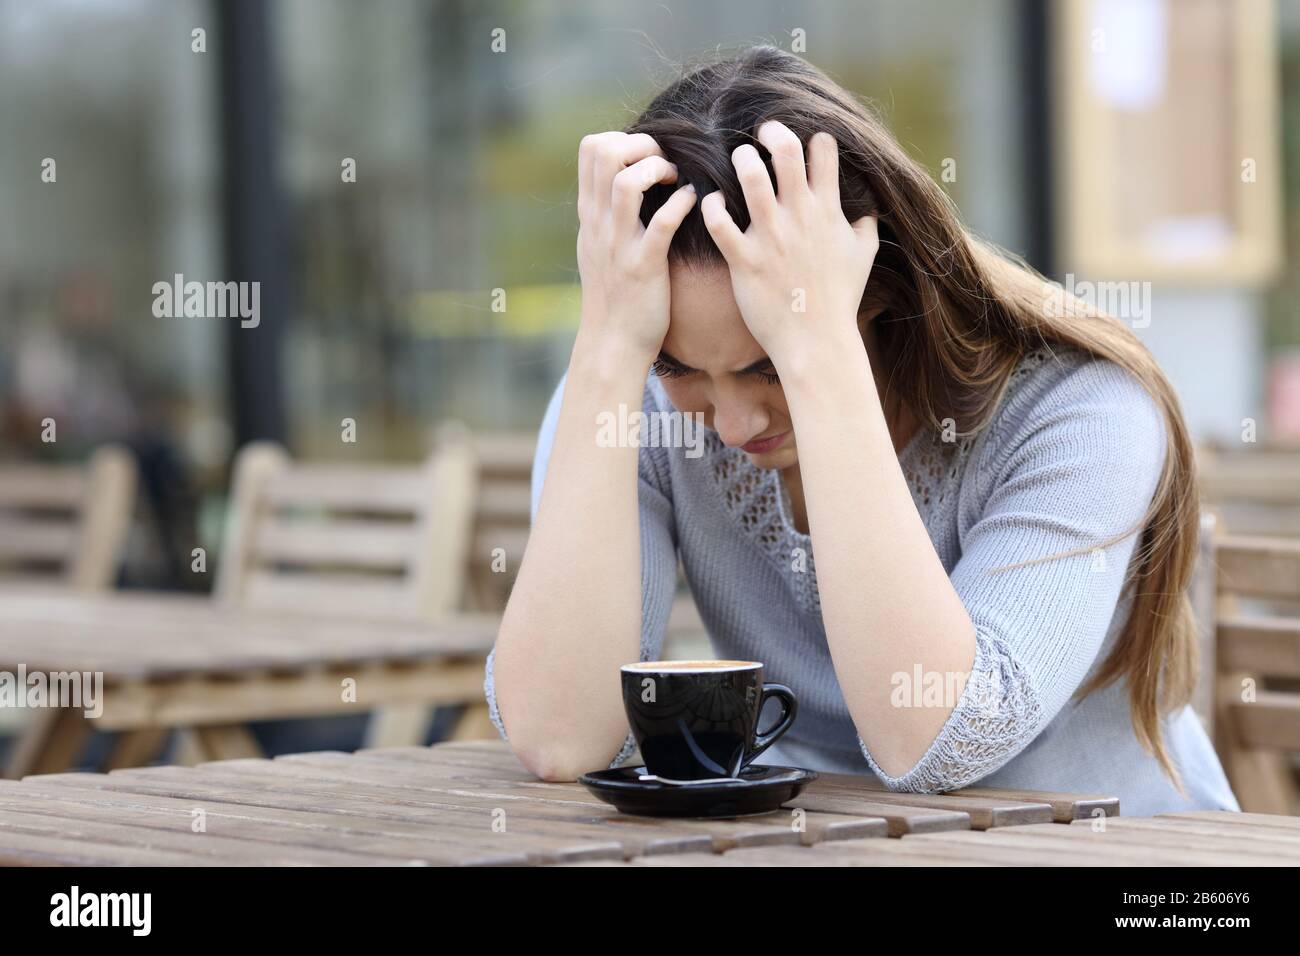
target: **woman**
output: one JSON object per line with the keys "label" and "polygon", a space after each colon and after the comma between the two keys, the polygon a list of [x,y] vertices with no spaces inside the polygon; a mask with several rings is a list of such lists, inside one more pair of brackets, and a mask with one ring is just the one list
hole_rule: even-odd
{"label": "woman", "polygon": [[[664,91],[628,130],[584,137],[579,151],[578,258],[582,284],[581,323],[568,369],[545,414],[535,466],[533,531],[488,665],[485,689],[494,721],[527,769],[557,781],[621,762],[632,749],[616,674],[624,662],[659,659],[680,560],[718,657],[764,661],[767,679],[790,685],[800,699],[799,719],[761,762],[876,775],[893,790],[934,791],[974,785],[1117,794],[1130,815],[1184,808],[1239,808],[1189,701],[1195,677],[1195,633],[1186,596],[1198,525],[1192,451],[1173,390],[1133,333],[966,232],[945,194],[853,97],[799,57],[762,46],[688,75]],[[703,415],[705,447],[607,447],[595,425],[621,408]]]}

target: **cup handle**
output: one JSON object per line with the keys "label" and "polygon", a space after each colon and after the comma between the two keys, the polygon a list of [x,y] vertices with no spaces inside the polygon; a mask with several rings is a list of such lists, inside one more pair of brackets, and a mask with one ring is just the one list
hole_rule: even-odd
{"label": "cup handle", "polygon": [[766,733],[758,733],[741,766],[747,766],[758,756],[767,749],[788,730],[793,723],[797,713],[797,700],[792,690],[784,685],[773,683],[764,683],[759,707],[760,713],[769,696],[781,701],[783,713],[773,728]]}

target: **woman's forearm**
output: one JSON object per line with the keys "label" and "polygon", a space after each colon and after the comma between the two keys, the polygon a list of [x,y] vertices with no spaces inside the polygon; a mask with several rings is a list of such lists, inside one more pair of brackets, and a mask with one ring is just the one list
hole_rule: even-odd
{"label": "woman's forearm", "polygon": [[701,212],[709,232],[727,261],[735,298],[747,327],[777,369],[793,422],[803,491],[815,555],[823,620],[835,669],[851,716],[876,763],[890,776],[911,768],[942,729],[953,708],[891,708],[892,675],[922,670],[968,675],[975,661],[975,629],[928,536],[898,463],[857,322],[880,241],[878,216],[868,213],[849,224],[840,201],[839,145],[828,131],[816,132],[805,147],[793,130],[774,119],[760,125],[755,138],[767,148],[777,190],[754,144],[742,144],[731,154],[751,218],[743,232],[727,210],[725,199],[717,190],[701,199]]}
{"label": "woman's forearm", "polygon": [[969,674],[975,655],[974,627],[929,538],[898,462],[865,350],[852,330],[839,342],[823,342],[817,353],[798,357],[778,366],[798,441],[801,474],[815,556],[823,620],[837,676],[853,721],[878,764],[892,776],[906,772],[923,756],[951,713],[951,702],[939,707],[891,707],[894,674],[912,674],[918,664],[925,673]]}
{"label": "woman's forearm", "polygon": [[[617,414],[620,405],[640,410],[647,370],[653,358],[631,343],[580,331],[570,360],[556,432],[538,508],[521,568],[506,608],[497,641],[494,668],[498,706],[515,752],[529,770],[547,779],[573,779],[582,772],[607,765],[626,738],[627,726],[617,674],[620,665],[639,659],[641,623],[641,565],[638,508],[637,447],[601,447],[597,442],[597,417],[602,411]],[[600,327],[584,318],[583,328]]]}

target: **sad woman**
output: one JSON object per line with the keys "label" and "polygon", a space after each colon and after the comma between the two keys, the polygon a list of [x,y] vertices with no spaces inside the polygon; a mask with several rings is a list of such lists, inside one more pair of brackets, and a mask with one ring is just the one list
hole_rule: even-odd
{"label": "sad woman", "polygon": [[[488,667],[485,688],[494,722],[524,765],[542,779],[563,780],[618,764],[633,749],[617,676],[624,663],[660,659],[680,562],[717,657],[764,662],[766,676],[798,694],[799,719],[762,762],[875,776],[892,790],[932,792],[973,785],[1117,794],[1126,815],[1181,809],[1239,809],[1211,745],[1188,703],[1196,675],[1194,626],[1186,593],[1197,549],[1198,505],[1189,435],[1170,384],[1134,333],[967,231],[945,193],[859,101],[801,58],[767,46],[691,72],[658,95],[628,129],[586,136],[579,147],[577,256],[582,288],[581,322],[567,371],[544,415],[534,471],[534,524]],[[597,443],[596,421],[623,404],[652,413],[702,414],[706,430],[703,452]]]}

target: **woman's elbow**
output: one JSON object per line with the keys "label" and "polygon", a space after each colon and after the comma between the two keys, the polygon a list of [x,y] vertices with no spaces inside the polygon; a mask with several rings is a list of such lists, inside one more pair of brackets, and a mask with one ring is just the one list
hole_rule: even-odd
{"label": "woman's elbow", "polygon": [[519,746],[514,749],[515,755],[525,769],[541,780],[548,782],[572,782],[593,769],[594,762],[588,757],[551,744],[530,746]]}

